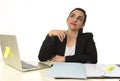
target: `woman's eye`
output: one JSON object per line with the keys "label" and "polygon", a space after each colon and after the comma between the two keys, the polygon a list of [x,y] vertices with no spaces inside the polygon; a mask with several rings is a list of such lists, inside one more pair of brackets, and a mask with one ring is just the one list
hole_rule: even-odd
{"label": "woman's eye", "polygon": [[81,20],[83,19],[79,18],[76,20],[83,21]]}
{"label": "woman's eye", "polygon": [[78,17],[77,20],[82,21],[83,21],[83,18],[82,17]]}
{"label": "woman's eye", "polygon": [[75,16],[73,15],[69,16],[72,18]]}

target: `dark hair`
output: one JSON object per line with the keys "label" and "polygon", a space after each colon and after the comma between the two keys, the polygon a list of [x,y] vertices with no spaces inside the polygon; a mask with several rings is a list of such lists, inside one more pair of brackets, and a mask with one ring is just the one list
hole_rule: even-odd
{"label": "dark hair", "polygon": [[69,15],[74,11],[77,10],[82,11],[84,15],[84,19],[83,24],[85,24],[87,16],[86,11],[84,9],[80,8],[76,8],[72,10]]}

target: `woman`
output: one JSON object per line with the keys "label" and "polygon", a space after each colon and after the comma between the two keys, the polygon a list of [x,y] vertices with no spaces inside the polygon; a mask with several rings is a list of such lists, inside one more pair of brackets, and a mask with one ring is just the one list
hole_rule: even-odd
{"label": "woman", "polygon": [[88,63],[97,63],[97,53],[95,43],[93,39],[93,34],[91,33],[83,33],[83,28],[85,24],[87,15],[86,14],[85,10],[84,10],[80,8],[76,8],[72,10],[69,15],[67,19],[67,24],[69,28],[67,31],[61,30],[51,30],[46,37],[46,38],[43,43],[40,50],[38,57],[40,61],[52,61],[67,62],[71,62]]}

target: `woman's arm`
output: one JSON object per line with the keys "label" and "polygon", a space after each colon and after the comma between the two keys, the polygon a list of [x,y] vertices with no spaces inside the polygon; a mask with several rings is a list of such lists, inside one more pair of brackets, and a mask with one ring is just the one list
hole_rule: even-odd
{"label": "woman's arm", "polygon": [[45,61],[50,60],[53,56],[54,58],[55,50],[54,37],[52,36],[51,38],[48,34],[43,42],[39,52],[38,59],[41,61]]}
{"label": "woman's arm", "polygon": [[[51,30],[48,34],[43,42],[43,43],[39,52],[39,53],[38,57],[40,61],[54,60],[56,59],[56,61],[59,60],[61,60],[61,57],[59,56],[55,56],[55,52],[56,46],[55,48],[56,45],[56,41],[55,40],[56,36],[62,43],[65,37],[66,37],[66,33],[65,32],[67,31],[63,30]],[[62,59],[63,59],[63,58],[62,57]]]}

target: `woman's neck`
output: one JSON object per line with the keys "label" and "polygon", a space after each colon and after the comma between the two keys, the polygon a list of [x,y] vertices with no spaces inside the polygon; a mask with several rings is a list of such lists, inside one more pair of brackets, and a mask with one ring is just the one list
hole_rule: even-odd
{"label": "woman's neck", "polygon": [[69,39],[77,39],[78,33],[78,31],[74,31],[70,30],[67,32]]}

